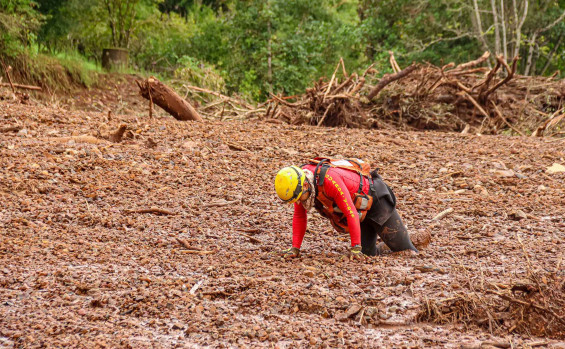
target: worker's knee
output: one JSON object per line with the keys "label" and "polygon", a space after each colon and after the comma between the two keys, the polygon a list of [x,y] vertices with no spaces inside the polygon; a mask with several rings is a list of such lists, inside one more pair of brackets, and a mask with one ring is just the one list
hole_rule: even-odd
{"label": "worker's knee", "polygon": [[369,256],[373,256],[377,255],[377,251],[376,244],[372,244],[372,246],[362,246],[362,253],[365,255]]}

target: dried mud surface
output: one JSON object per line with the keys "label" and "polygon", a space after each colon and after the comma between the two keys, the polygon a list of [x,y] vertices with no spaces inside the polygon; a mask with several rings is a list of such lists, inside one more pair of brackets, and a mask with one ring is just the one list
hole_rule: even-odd
{"label": "dried mud surface", "polygon": [[[559,340],[512,332],[513,319],[499,319],[495,328],[460,322],[441,324],[416,321],[429,300],[444,300],[466,290],[468,282],[512,285],[532,271],[558,272],[565,244],[565,173],[546,173],[546,169],[555,163],[565,164],[565,142],[557,140],[436,133],[323,128],[240,121],[179,122],[161,113],[150,121],[146,111],[125,110],[111,115],[64,106],[23,105],[0,100],[1,127],[18,126],[19,130],[0,134],[0,347],[130,347],[134,348],[207,347],[403,347],[410,348],[478,346],[489,341],[511,341],[515,347],[535,345],[560,347]],[[329,224],[316,214],[311,216],[301,259],[284,262],[274,253],[291,245],[292,208],[279,203],[273,189],[273,179],[279,168],[317,155],[354,156],[370,160],[396,192],[400,213],[412,232],[431,232],[433,241],[417,255],[389,254],[362,262],[343,260],[350,239],[333,232]],[[124,123],[128,128],[121,143],[112,143],[104,138]],[[452,207],[453,211],[441,219],[431,220],[439,213]],[[87,134],[90,138],[72,137]]]}

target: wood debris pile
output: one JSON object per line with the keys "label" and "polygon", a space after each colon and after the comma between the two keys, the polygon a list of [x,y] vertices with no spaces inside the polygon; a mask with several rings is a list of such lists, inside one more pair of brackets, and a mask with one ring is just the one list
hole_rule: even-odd
{"label": "wood debris pile", "polygon": [[530,273],[529,278],[524,282],[516,282],[512,284],[493,283],[482,279],[480,283],[473,282],[471,277],[463,281],[469,289],[444,299],[426,299],[418,316],[419,321],[429,321],[437,323],[451,323],[462,322],[468,325],[476,325],[486,328],[492,333],[510,333],[514,332],[537,336],[555,338],[565,338],[565,278],[557,273],[553,273],[542,276],[538,273]]}
{"label": "wood debris pile", "polygon": [[292,124],[304,124],[322,126],[342,126],[357,128],[431,129],[450,131],[488,133],[495,134],[508,130],[524,135],[528,132],[538,136],[549,134],[548,129],[553,126],[552,135],[559,133],[558,124],[564,119],[565,82],[553,78],[520,76],[516,74],[517,57],[508,64],[500,55],[496,60],[496,65],[492,68],[484,67],[489,58],[488,52],[476,60],[455,66],[452,62],[440,68],[429,64],[414,64],[401,70],[391,53],[390,61],[394,74],[385,74],[380,80],[376,76],[376,71],[370,67],[361,74],[348,74],[342,59],[329,82],[321,79],[300,96],[282,97],[273,95],[266,105],[267,109],[265,117]]}

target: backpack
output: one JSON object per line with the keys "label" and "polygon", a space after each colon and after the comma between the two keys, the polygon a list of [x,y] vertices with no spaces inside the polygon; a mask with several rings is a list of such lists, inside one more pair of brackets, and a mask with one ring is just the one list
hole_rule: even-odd
{"label": "backpack", "polygon": [[[364,220],[373,203],[373,198],[371,194],[373,191],[373,180],[372,178],[376,171],[371,172],[370,165],[362,160],[354,158],[344,159],[334,159],[319,157],[309,160],[309,163],[316,166],[314,173],[315,179],[315,193],[317,200],[322,205],[316,205],[317,210],[324,216],[331,219],[332,225],[339,231],[348,231],[346,218],[336,205],[326,195],[323,189],[323,185],[326,173],[329,168],[339,168],[358,173],[360,177],[360,183],[358,192],[353,196],[354,205],[358,212],[360,221]],[[369,181],[371,189],[368,195],[363,192],[363,177],[367,177]]]}
{"label": "backpack", "polygon": [[336,159],[320,157],[316,157],[316,158],[308,160],[310,164],[317,165],[317,167],[321,166],[322,164],[326,164],[331,167],[334,167],[344,169],[351,171],[356,172],[362,176],[370,178],[372,177],[370,165],[362,160],[355,158],[340,159]]}

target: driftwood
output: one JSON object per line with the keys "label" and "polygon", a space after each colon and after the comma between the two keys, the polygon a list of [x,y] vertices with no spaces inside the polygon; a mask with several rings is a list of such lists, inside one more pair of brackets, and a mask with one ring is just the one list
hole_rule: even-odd
{"label": "driftwood", "polygon": [[185,121],[191,120],[198,121],[202,121],[203,119],[191,105],[170,88],[155,78],[151,77],[143,82],[136,81],[140,89],[141,96],[153,103],[158,105],[178,120]]}
{"label": "driftwood", "polygon": [[406,76],[418,68],[419,67],[414,64],[405,68],[394,74],[386,74],[381,80],[375,88],[371,91],[367,97],[370,100],[377,96],[380,91],[385,87],[392,82],[400,79]]}

